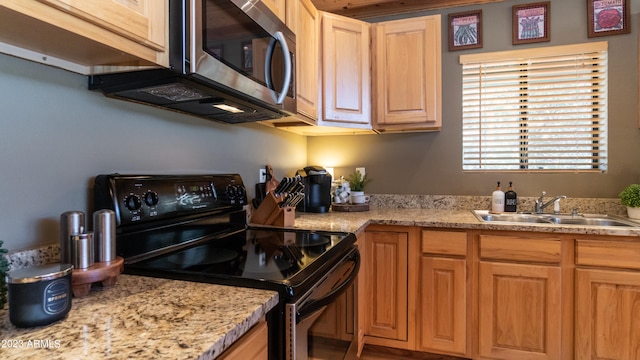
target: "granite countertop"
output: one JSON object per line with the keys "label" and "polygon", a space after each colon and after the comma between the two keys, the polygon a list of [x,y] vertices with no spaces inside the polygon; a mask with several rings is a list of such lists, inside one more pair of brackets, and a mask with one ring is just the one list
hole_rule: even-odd
{"label": "granite countertop", "polygon": [[163,358],[168,359],[214,359],[237,340],[278,303],[278,293],[272,291],[127,275],[120,275],[117,284],[113,287],[93,289],[87,297],[73,298],[71,310],[66,318],[47,326],[25,329],[17,328],[10,323],[7,305],[0,313],[0,358],[5,360],[42,358],[51,359],[100,359],[104,358],[135,359]]}
{"label": "granite countertop", "polygon": [[296,213],[295,228],[306,229],[341,231],[357,233],[362,231],[369,225],[374,224],[466,229],[525,231],[559,233],[605,235],[628,236],[640,236],[640,224],[637,228],[629,227],[598,226],[557,225],[534,223],[511,224],[497,223],[488,223],[479,221],[470,210],[455,210],[408,208],[384,208],[372,207],[369,211],[359,212],[337,212],[331,211],[323,214],[301,213]]}
{"label": "granite countertop", "polygon": [[[30,329],[18,329],[9,322],[8,310],[0,310],[0,359],[20,359],[38,357],[54,359],[101,358],[108,357],[138,359],[158,358],[211,359],[219,355],[263,317],[278,301],[278,293],[270,291],[125,275],[121,275],[116,286],[99,290],[94,289],[87,297],[73,299],[72,309],[67,318],[48,326]],[[579,234],[640,236],[640,228],[538,224],[505,224],[480,222],[468,208],[484,208],[487,200],[483,197],[443,197],[439,196],[407,197],[380,196],[378,201],[392,206],[378,206],[374,203],[369,211],[361,212],[296,213],[294,228],[360,233],[371,224],[464,229],[524,231]],[[11,269],[58,261],[60,251],[56,243],[42,248],[9,255]],[[577,203],[585,211],[620,214],[617,203],[605,199]]]}

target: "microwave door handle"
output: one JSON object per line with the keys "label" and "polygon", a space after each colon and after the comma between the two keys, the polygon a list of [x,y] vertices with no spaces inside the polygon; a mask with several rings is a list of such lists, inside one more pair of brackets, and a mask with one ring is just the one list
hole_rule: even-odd
{"label": "microwave door handle", "polygon": [[[265,66],[265,80],[268,87],[274,100],[278,105],[283,104],[285,98],[287,94],[287,90],[290,85],[292,74],[292,67],[291,58],[286,40],[282,32],[276,31],[267,48]],[[273,88],[273,84],[271,76],[271,70],[273,58],[273,52],[276,45],[276,41],[280,43],[282,48],[283,54],[287,54],[284,57],[284,65],[285,69],[284,78],[284,82],[280,94],[276,93]]]}

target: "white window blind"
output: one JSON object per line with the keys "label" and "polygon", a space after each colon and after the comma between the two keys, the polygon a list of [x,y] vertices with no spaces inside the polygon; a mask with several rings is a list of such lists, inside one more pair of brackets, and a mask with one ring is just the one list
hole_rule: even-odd
{"label": "white window blind", "polygon": [[494,170],[525,171],[590,171],[605,172],[607,165],[607,42],[602,42],[489,53],[464,55],[459,58],[463,68],[463,170],[476,171]]}

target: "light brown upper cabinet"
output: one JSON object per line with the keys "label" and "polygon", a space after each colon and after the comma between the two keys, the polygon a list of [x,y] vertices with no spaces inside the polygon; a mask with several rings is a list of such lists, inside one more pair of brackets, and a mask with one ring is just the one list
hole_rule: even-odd
{"label": "light brown upper cabinet", "polygon": [[442,125],[441,92],[441,24],[440,15],[429,16],[391,21],[374,24],[373,59],[374,79],[374,129],[381,131],[438,131]]}
{"label": "light brown upper cabinet", "polygon": [[287,25],[292,29],[296,36],[296,83],[298,119],[311,124],[316,124],[318,119],[319,103],[319,64],[320,60],[319,51],[320,15],[310,0],[287,0]]}
{"label": "light brown upper cabinet", "polygon": [[371,108],[370,43],[370,24],[360,21],[328,13],[322,11],[322,86],[324,99],[323,114],[320,125],[371,129]]}
{"label": "light brown upper cabinet", "polygon": [[[370,23],[322,12],[315,12],[309,0],[297,1],[287,2],[287,24],[296,34],[297,56],[297,117],[287,118],[263,122],[268,125],[303,135],[322,135],[372,133],[371,118]],[[315,34],[312,39],[310,34]]]}
{"label": "light brown upper cabinet", "polygon": [[287,0],[287,25],[295,32],[297,49],[296,76],[298,116],[262,122],[267,125],[304,135],[370,134],[375,132],[398,131],[438,131],[441,127],[441,59],[440,15],[398,20],[374,24],[325,12],[318,12],[309,0]]}
{"label": "light brown upper cabinet", "polygon": [[318,121],[320,110],[319,96],[320,78],[320,14],[310,0],[262,0],[266,5],[280,17],[280,12],[285,8],[285,23],[294,33],[296,37],[295,76],[295,83],[297,103],[297,115],[273,120],[261,121],[262,124],[297,133],[302,129],[314,128]]}
{"label": "light brown upper cabinet", "polygon": [[51,65],[84,74],[96,73],[125,68],[145,66],[168,66],[167,41],[167,15],[168,7],[166,1],[146,0],[106,0],[102,1],[72,0],[44,0],[38,1],[0,0],[0,15],[3,20],[0,24],[0,52]]}
{"label": "light brown upper cabinet", "polygon": [[284,22],[286,21],[286,0],[261,0],[266,6]]}

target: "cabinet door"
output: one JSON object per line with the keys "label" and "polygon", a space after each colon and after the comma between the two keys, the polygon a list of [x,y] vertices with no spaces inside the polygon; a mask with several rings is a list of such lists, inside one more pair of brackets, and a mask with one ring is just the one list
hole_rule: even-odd
{"label": "cabinet door", "polygon": [[640,358],[640,273],[617,271],[589,270],[577,269],[576,274],[576,306],[575,359],[608,359],[627,360]]}
{"label": "cabinet door", "polygon": [[323,92],[324,100],[322,125],[353,127],[355,125],[362,125],[371,128],[370,57],[369,45],[370,41],[370,25],[366,22],[322,12],[322,64]]}
{"label": "cabinet door", "polygon": [[441,52],[440,15],[382,22],[375,25],[375,55],[374,59],[376,102],[375,106],[374,127],[380,130],[410,130],[414,129],[437,130],[441,127]]}
{"label": "cabinet door", "polygon": [[320,24],[319,13],[313,4],[310,0],[297,0],[293,1],[287,1],[287,25],[292,29],[296,36],[296,72],[297,110],[298,114],[302,115],[307,122],[314,124],[317,122],[319,107],[318,103],[319,97],[319,86],[320,82],[319,73],[320,62],[319,49]]}
{"label": "cabinet door", "polygon": [[261,0],[266,6],[284,22],[286,21],[286,0]]}
{"label": "cabinet door", "polygon": [[467,291],[466,283],[467,275],[465,259],[453,259],[428,256],[422,256],[421,261],[420,290],[420,323],[421,329],[419,341],[420,350],[442,352],[465,356],[467,348],[466,336],[467,320]]}
{"label": "cabinet door", "polygon": [[37,1],[1,0],[0,8],[0,51],[15,56],[64,69],[85,75],[138,69],[157,65],[169,67],[167,19],[168,7],[166,1],[146,0],[115,0],[93,1],[71,0],[43,0]]}
{"label": "cabinet door", "polygon": [[479,351],[481,356],[497,359],[560,359],[561,341],[561,271],[559,267],[485,262],[479,262]]}
{"label": "cabinet door", "polygon": [[408,259],[408,234],[400,232],[366,231],[366,276],[365,280],[367,308],[365,324],[365,333],[370,336],[403,341],[407,341],[407,323],[408,267],[407,263]]}
{"label": "cabinet door", "polygon": [[39,0],[84,20],[104,28],[110,31],[160,51],[164,50],[166,37],[165,16],[167,9],[166,1],[148,0],[107,0],[97,1],[75,0]]}
{"label": "cabinet door", "polygon": [[257,360],[268,360],[268,329],[266,321],[261,321],[238,340],[228,349],[220,355],[220,360],[244,360],[248,359]]}
{"label": "cabinet door", "polygon": [[351,286],[346,292],[341,295],[333,302],[329,304],[310,329],[311,334],[331,339],[351,341],[354,334],[354,295],[355,287]]}

